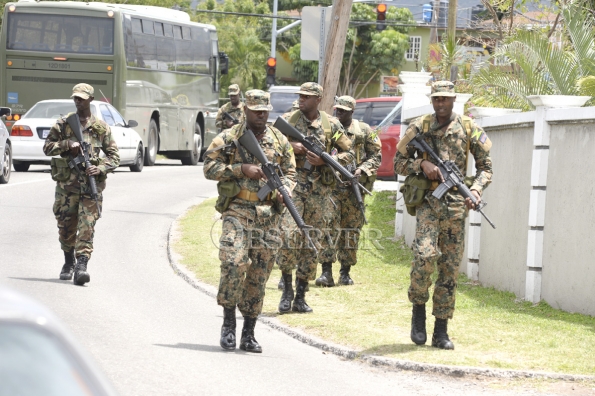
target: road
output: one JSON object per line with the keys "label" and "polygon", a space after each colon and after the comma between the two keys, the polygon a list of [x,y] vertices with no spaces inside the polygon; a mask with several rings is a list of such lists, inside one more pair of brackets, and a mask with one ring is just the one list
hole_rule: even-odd
{"label": "road", "polygon": [[[367,394],[432,395],[525,394],[525,390],[496,389],[481,381],[456,379],[417,373],[384,371],[341,359],[304,344],[261,323],[256,324],[256,337],[264,349],[262,354],[248,354],[241,351],[223,352],[219,346],[219,335],[223,312],[213,299],[191,287],[172,271],[168,261],[166,247],[168,230],[175,219],[189,207],[217,194],[215,183],[203,179],[202,166],[186,167],[171,161],[163,161],[152,167],[145,167],[142,173],[133,173],[123,168],[110,175],[104,195],[103,217],[96,226],[95,250],[89,264],[91,282],[84,287],[76,287],[69,281],[57,280],[64,258],[57,239],[57,228],[52,212],[54,189],[47,166],[34,166],[26,173],[13,173],[9,184],[0,186],[0,281],[43,302],[61,318],[95,359],[122,395],[165,395],[240,394],[244,395]],[[527,394],[542,394],[529,390]]]}

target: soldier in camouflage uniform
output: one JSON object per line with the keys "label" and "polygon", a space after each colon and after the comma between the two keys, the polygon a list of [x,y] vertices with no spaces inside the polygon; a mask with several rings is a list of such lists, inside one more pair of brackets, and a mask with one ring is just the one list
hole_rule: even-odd
{"label": "soldier in camouflage uniform", "polygon": [[441,159],[453,161],[464,174],[467,169],[467,158],[470,151],[475,160],[476,172],[475,177],[467,177],[471,191],[480,204],[482,191],[490,184],[492,177],[492,163],[489,153],[491,142],[483,130],[470,119],[456,114],[452,111],[456,96],[453,84],[448,81],[439,81],[432,84],[431,99],[435,113],[414,120],[399,143],[394,163],[395,173],[405,176],[423,173],[432,183],[421,204],[416,207],[416,234],[412,247],[414,254],[411,271],[411,281],[408,293],[409,299],[413,305],[411,336],[412,341],[419,345],[425,344],[427,337],[425,304],[429,299],[429,289],[435,261],[438,271],[438,276],[434,287],[433,300],[433,314],[436,318],[432,341],[432,346],[444,349],[454,349],[454,345],[450,340],[447,333],[447,320],[453,318],[458,271],[464,250],[465,220],[469,209],[475,208],[470,198],[464,199],[457,191],[451,190],[440,200],[432,196],[432,192],[444,179],[433,159],[421,154],[407,144],[415,134],[420,133]]}
{"label": "soldier in camouflage uniform", "polygon": [[[322,265],[322,274],[316,281],[317,286],[331,287],[335,285],[332,273],[332,264],[337,258],[341,264],[339,285],[353,285],[354,283],[350,276],[350,268],[357,263],[357,253],[361,227],[364,225],[364,217],[353,194],[350,184],[343,185],[337,184],[332,197],[338,208],[331,228],[334,232],[330,236],[329,247],[319,254],[319,261]],[[349,96],[342,96],[337,99],[335,106],[337,117],[345,129],[347,135],[352,142],[355,153],[355,161],[351,166],[354,173],[367,190],[371,191],[381,160],[381,144],[377,132],[373,131],[368,124],[353,119],[353,112],[356,106],[356,100]],[[362,199],[366,196],[362,191]]]}
{"label": "soldier in camouflage uniform", "polygon": [[[295,154],[297,173],[294,194],[295,205],[305,223],[313,227],[311,234],[313,240],[322,240],[323,231],[328,228],[333,217],[332,190],[336,181],[334,172],[320,157],[305,149],[301,143],[291,141]],[[285,313],[291,311],[305,313],[313,311],[305,301],[306,288],[309,280],[314,280],[318,258],[314,250],[309,248],[291,216],[287,211],[283,216],[282,224],[284,243],[279,255],[277,262],[282,272],[284,289],[279,306],[279,313]],[[311,82],[302,84],[299,92],[299,110],[291,113],[285,119],[305,136],[316,136],[324,146],[325,150],[334,156],[343,165],[353,162],[353,155],[350,150],[352,143],[345,135],[343,127],[337,119],[318,110],[322,95],[322,88],[319,84]],[[297,289],[294,300],[292,272],[296,267]],[[312,166],[309,170],[307,163]]]}
{"label": "soldier in camouflage uniform", "polygon": [[281,194],[270,195],[265,201],[258,200],[257,193],[263,185],[264,174],[256,159],[244,149],[237,149],[233,143],[245,133],[254,133],[268,159],[279,164],[285,177],[284,182],[291,192],[295,177],[295,161],[292,147],[285,136],[275,128],[266,124],[271,107],[269,94],[259,90],[251,90],[246,93],[245,121],[217,135],[205,154],[204,173],[207,179],[218,180],[219,199],[216,207],[222,214],[223,223],[220,244],[221,275],[217,301],[224,309],[224,321],[221,332],[220,346],[228,351],[235,349],[236,305],[244,318],[240,348],[249,352],[263,352],[253,335],[257,318],[262,309],[265,287],[281,244],[279,232]]}
{"label": "soldier in camouflage uniform", "polygon": [[[48,156],[60,155],[61,158],[52,158],[52,177],[57,183],[53,210],[59,227],[59,240],[66,260],[59,275],[61,280],[71,280],[74,272],[74,284],[83,285],[91,280],[86,268],[93,249],[94,226],[100,214],[96,202],[92,199],[88,176],[95,176],[97,185],[99,206],[102,204],[102,192],[105,188],[107,173],[112,171],[120,164],[119,152],[108,125],[91,114],[90,104],[93,99],[94,88],[85,83],[74,86],[72,95],[81,123],[82,134],[84,141],[91,144],[90,158],[91,166],[84,170],[81,165],[73,168],[69,167],[69,161],[81,154],[81,146],[70,127],[65,121],[70,114],[61,119],[52,127],[43,147],[44,153]],[[106,159],[99,158],[100,150],[106,154]]]}
{"label": "soldier in camouflage uniform", "polygon": [[241,92],[239,86],[236,84],[231,84],[228,89],[228,93],[230,101],[222,106],[219,110],[216,117],[216,128],[220,131],[230,128],[234,125],[232,121],[228,118],[224,118],[223,114],[226,112],[236,119],[241,123],[244,121],[244,103],[240,99],[240,94]]}

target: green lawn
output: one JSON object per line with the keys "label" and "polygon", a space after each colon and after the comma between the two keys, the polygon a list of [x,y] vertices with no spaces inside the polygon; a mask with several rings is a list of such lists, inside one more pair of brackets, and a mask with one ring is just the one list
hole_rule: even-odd
{"label": "green lawn", "polygon": [[[349,287],[319,288],[311,284],[306,302],[315,310],[313,314],[297,314],[277,315],[277,307],[281,293],[276,287],[281,274],[275,266],[267,286],[263,315],[274,316],[286,324],[327,340],[353,348],[363,353],[427,363],[593,375],[595,371],[595,318],[553,309],[544,302],[535,305],[518,300],[514,294],[483,287],[462,275],[459,280],[455,317],[449,324],[449,334],[455,345],[455,351],[439,350],[430,346],[416,346],[410,340],[411,305],[407,298],[411,252],[401,239],[394,241],[395,193],[379,192],[368,198],[367,216],[370,223],[363,229],[378,236],[379,249],[371,240],[362,240],[363,246],[358,256],[358,263],[350,273],[356,284]],[[208,284],[218,285],[219,267],[217,244],[221,227],[212,199],[190,210],[180,223],[181,237],[174,243],[174,250],[184,258],[180,261],[196,274],[197,278]],[[433,327],[433,318],[428,320],[428,331],[430,340]],[[335,262],[334,271],[337,281],[339,265]]]}

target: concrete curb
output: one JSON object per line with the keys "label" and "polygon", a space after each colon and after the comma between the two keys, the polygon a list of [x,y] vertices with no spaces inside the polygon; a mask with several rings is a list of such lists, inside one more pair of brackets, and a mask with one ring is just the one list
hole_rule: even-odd
{"label": "concrete curb", "polygon": [[[273,317],[260,316],[258,320],[275,330],[280,331],[301,342],[311,346],[349,360],[358,360],[372,366],[387,369],[430,373],[456,377],[463,377],[468,376],[507,379],[514,379],[523,378],[571,381],[595,380],[595,376],[575,375],[554,373],[481,368],[461,366],[451,366],[436,364],[423,363],[364,354],[340,345],[334,344],[285,325]],[[170,226],[167,239],[167,255],[171,266],[174,272],[185,280],[189,285],[211,297],[216,298],[217,288],[200,281],[178,261],[179,255],[172,250],[172,243],[178,232],[178,221],[191,209],[189,208],[174,220]]]}

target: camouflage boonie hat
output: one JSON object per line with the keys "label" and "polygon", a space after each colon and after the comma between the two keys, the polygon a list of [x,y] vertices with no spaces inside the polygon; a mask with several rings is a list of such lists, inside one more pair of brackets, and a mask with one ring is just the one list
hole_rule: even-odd
{"label": "camouflage boonie hat", "polygon": [[76,85],[73,87],[73,92],[71,96],[71,98],[76,97],[74,96],[79,97],[85,100],[94,95],[94,88],[90,85],[85,83],[81,83]]}
{"label": "camouflage boonie hat", "polygon": [[240,93],[240,88],[238,84],[233,84],[229,86],[228,91],[228,95],[239,95]]}
{"label": "camouflage boonie hat", "polygon": [[298,109],[299,107],[299,102],[300,101],[296,100],[292,103],[292,109]]}
{"label": "camouflage boonie hat", "polygon": [[437,81],[432,84],[431,94],[430,97],[444,96],[447,97],[455,97],[456,95],[454,85],[451,81]]}
{"label": "camouflage boonie hat", "polygon": [[301,85],[300,90],[296,92],[298,94],[305,95],[322,97],[323,91],[323,87],[320,85],[316,83],[312,82],[308,82]]}
{"label": "camouflage boonie hat", "polygon": [[356,107],[356,103],[355,99],[350,96],[342,96],[338,98],[337,97],[336,103],[333,108],[337,108],[349,111],[353,111]]}
{"label": "camouflage boonie hat", "polygon": [[270,103],[270,95],[264,91],[254,89],[256,90],[250,90],[245,93],[245,104],[247,108],[253,111],[273,111],[273,108]]}

